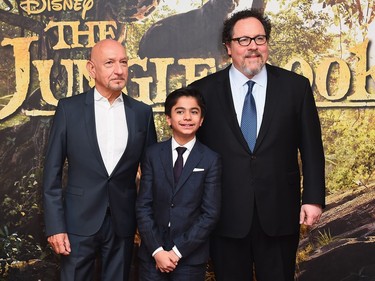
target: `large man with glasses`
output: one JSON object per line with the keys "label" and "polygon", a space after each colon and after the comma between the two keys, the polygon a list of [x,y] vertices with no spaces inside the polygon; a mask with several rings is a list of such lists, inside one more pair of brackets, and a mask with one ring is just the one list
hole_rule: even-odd
{"label": "large man with glasses", "polygon": [[[207,104],[207,111],[204,124],[198,132],[198,138],[212,149],[222,155],[223,164],[222,205],[220,221],[211,240],[211,255],[217,281],[252,281],[254,270],[257,281],[287,281],[294,280],[296,253],[298,245],[300,224],[311,226],[319,220],[325,201],[324,157],[319,119],[309,81],[301,75],[267,64],[271,24],[268,18],[254,10],[244,10],[234,14],[224,22],[222,41],[233,62],[230,66],[191,84],[202,92]],[[302,163],[300,172],[299,155]]]}

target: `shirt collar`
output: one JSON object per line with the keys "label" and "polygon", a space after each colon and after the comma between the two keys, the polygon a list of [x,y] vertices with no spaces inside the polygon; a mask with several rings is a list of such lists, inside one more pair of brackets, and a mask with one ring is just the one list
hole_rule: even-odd
{"label": "shirt collar", "polygon": [[[232,63],[229,73],[231,81],[233,81],[235,85],[239,85],[242,86],[246,84],[249,79],[247,77],[234,67]],[[267,83],[267,73],[266,66],[264,66],[259,73],[254,76],[251,80],[255,82],[256,84],[265,88]]]}
{"label": "shirt collar", "polygon": [[[182,146],[183,147],[187,148],[188,151],[191,151],[196,141],[196,137],[193,138],[193,139]],[[177,143],[175,139],[172,136],[172,143],[171,141],[172,147],[172,151],[176,149],[176,148],[181,146],[181,145]]]}
{"label": "shirt collar", "polygon": [[[108,99],[102,96],[96,88],[94,88],[94,100],[96,101],[105,102],[103,101],[108,102]],[[123,101],[123,96],[124,95],[120,94],[119,97],[117,97],[114,103],[114,104],[117,103],[122,103]]]}

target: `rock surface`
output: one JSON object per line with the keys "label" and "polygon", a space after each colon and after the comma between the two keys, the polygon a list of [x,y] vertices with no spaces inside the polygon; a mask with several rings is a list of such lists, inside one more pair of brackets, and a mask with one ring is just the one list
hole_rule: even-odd
{"label": "rock surface", "polygon": [[361,186],[352,191],[327,196],[327,206],[319,223],[310,232],[307,236],[300,241],[300,251],[309,247],[313,249],[305,260],[298,263],[298,275],[296,280],[301,281],[375,281],[375,183],[370,186]]}

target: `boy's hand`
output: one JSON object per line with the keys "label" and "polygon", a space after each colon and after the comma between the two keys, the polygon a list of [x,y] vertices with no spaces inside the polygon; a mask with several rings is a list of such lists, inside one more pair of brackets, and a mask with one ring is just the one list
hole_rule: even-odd
{"label": "boy's hand", "polygon": [[177,266],[178,262],[180,259],[177,255],[173,250],[171,250],[169,251],[172,262]]}
{"label": "boy's hand", "polygon": [[162,272],[168,273],[173,271],[176,267],[176,263],[177,264],[174,260],[175,259],[171,254],[170,252],[164,250],[157,253],[156,253],[154,257],[156,262],[156,268],[160,270]]}

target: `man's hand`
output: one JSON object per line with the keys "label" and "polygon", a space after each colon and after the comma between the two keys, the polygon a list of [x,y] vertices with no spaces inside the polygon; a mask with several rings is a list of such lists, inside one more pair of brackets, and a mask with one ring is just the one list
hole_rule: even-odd
{"label": "man's hand", "polygon": [[60,233],[48,237],[48,241],[55,253],[65,255],[69,255],[71,251],[70,244],[67,233]]}
{"label": "man's hand", "polygon": [[301,206],[300,217],[300,224],[305,224],[303,225],[311,226],[319,221],[320,218],[322,213],[322,208],[320,205],[314,204],[305,204]]}
{"label": "man's hand", "polygon": [[[176,268],[177,262],[175,258],[175,257],[179,258],[174,254],[174,252],[172,251],[168,252],[169,251],[162,250],[154,255],[154,258],[156,262],[156,267],[162,272],[168,273],[173,271]],[[173,254],[171,253],[172,252],[173,252]]]}

